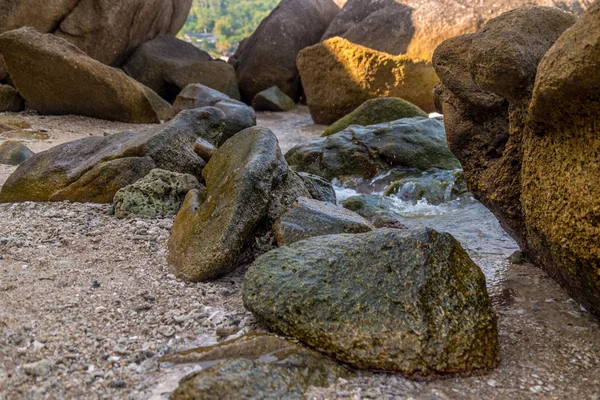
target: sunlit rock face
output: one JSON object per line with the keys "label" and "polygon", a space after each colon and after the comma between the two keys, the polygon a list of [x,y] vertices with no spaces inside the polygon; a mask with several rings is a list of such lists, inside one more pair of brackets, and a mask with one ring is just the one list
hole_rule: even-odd
{"label": "sunlit rock face", "polygon": [[436,88],[437,101],[444,113],[449,147],[462,163],[469,187],[478,198],[495,213],[505,228],[519,243],[533,261],[542,267],[591,313],[600,316],[600,229],[598,225],[600,213],[600,187],[597,182],[600,171],[599,109],[600,31],[600,4],[596,4],[578,20],[571,14],[547,7],[526,7],[505,14],[491,21],[479,33],[457,37],[443,43],[436,51],[432,60],[443,84]]}

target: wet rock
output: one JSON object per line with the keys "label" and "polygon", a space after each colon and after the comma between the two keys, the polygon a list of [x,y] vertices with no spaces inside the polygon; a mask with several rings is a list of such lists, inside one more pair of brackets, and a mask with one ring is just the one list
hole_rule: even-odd
{"label": "wet rock", "polygon": [[499,358],[498,335],[495,315],[487,293],[484,275],[451,235],[430,230],[407,231],[391,229],[382,229],[373,232],[355,235],[332,235],[313,238],[274,250],[258,258],[250,267],[245,276],[243,297],[245,306],[262,322],[278,333],[293,337],[322,352],[358,368],[391,371],[414,377],[459,375],[484,372],[498,365]]}
{"label": "wet rock", "polygon": [[352,125],[358,125],[365,126],[394,121],[404,118],[421,117],[427,117],[427,113],[416,106],[402,99],[396,98],[379,98],[367,101],[351,113],[336,122],[327,129],[325,131],[322,136],[328,136],[341,131]]}
{"label": "wet rock", "polygon": [[407,118],[389,123],[364,127],[360,126],[352,126],[345,130],[324,138],[313,139],[291,149],[286,155],[287,161],[299,171],[311,173],[329,179],[349,175],[354,175],[370,178],[397,166],[425,170],[432,168],[451,169],[459,168],[460,164],[447,148],[443,123],[435,119],[423,118]]}
{"label": "wet rock", "polygon": [[19,142],[11,141],[6,141],[0,145],[0,164],[13,165],[18,165],[22,163],[26,160],[31,157],[35,154],[26,146]]}
{"label": "wet rock", "polygon": [[227,141],[210,160],[203,172],[207,190],[207,197],[205,203],[199,204],[196,212],[180,212],[176,218],[168,244],[169,252],[168,262],[173,266],[175,274],[183,279],[191,281],[204,281],[224,274],[236,268],[245,251],[253,242],[255,234],[269,216],[278,217],[271,209],[275,204],[277,209],[284,203],[291,204],[296,198],[287,195],[286,184],[293,175],[281,154],[276,137],[266,128],[255,127],[244,130]]}
{"label": "wet rock", "polygon": [[54,361],[50,359],[46,359],[23,365],[23,369],[25,373],[30,376],[37,377],[44,376],[50,374],[53,369],[55,365]]}
{"label": "wet rock", "polygon": [[289,111],[296,107],[294,100],[289,97],[276,86],[275,86],[260,92],[256,95],[252,101],[252,106],[255,111],[274,111],[276,112]]}
{"label": "wet rock", "polygon": [[334,234],[347,233],[362,233],[374,230],[374,227],[366,220],[359,215],[351,211],[338,206],[334,204],[301,197],[297,199],[290,209],[279,218],[273,226],[275,237],[279,246],[286,246],[298,241],[312,237]]}
{"label": "wet rock", "polygon": [[189,65],[185,65],[171,70],[166,73],[166,80],[180,91],[190,84],[199,83],[225,94],[235,100],[240,100],[240,94],[236,79],[235,70],[230,64],[218,60],[212,61],[200,61]]}
{"label": "wet rock", "polygon": [[12,86],[6,85],[0,85],[0,112],[19,112],[24,110],[25,106],[24,100],[17,91]]}
{"label": "wet rock", "polygon": [[[417,201],[424,200],[431,204],[440,204],[447,201],[453,200],[469,192],[468,191],[463,181],[461,181],[462,171],[429,171],[420,176],[411,176],[394,182],[386,189],[385,194],[387,197],[393,195],[401,200],[417,202]],[[459,176],[455,179],[455,173]]]}
{"label": "wet rock", "polygon": [[298,54],[298,67],[310,111],[314,121],[321,124],[331,124],[352,112],[366,101],[377,97],[396,97],[404,99],[429,112],[435,111],[431,91],[439,81],[430,63],[423,61],[414,61],[403,56],[394,56],[358,45],[341,38],[334,38],[303,50]]}
{"label": "wet rock", "polygon": [[319,176],[301,172],[297,174],[302,178],[302,179],[312,198],[318,200],[335,204],[337,203],[337,198],[336,193],[331,183],[324,179]]}
{"label": "wet rock", "polygon": [[203,187],[194,176],[187,174],[182,174],[158,169],[154,169],[147,175],[133,184],[120,189],[115,195],[113,202],[113,212],[119,218],[125,218],[131,216],[146,218],[152,218],[174,216],[177,214],[188,192],[193,189],[202,189]]}
{"label": "wet rock", "polygon": [[44,33],[50,33],[72,43],[91,57],[103,63],[119,67],[139,45],[161,34],[176,35],[186,21],[192,2],[191,0],[148,0],[144,1],[134,0],[106,0],[101,2],[81,1],[8,0],[3,2],[3,11],[0,17],[0,32],[11,30],[26,26],[31,26]]}
{"label": "wet rock", "polygon": [[43,114],[75,114],[110,120],[137,123],[157,123],[164,119],[169,105],[150,89],[142,85],[126,75],[122,71],[105,65],[91,58],[70,43],[52,35],[42,35],[33,28],[27,27],[5,33],[0,36],[0,48],[12,79],[18,91],[32,108]]}
{"label": "wet rock", "polygon": [[[598,150],[597,129],[600,112],[598,108],[598,18],[600,7],[596,4],[577,21],[574,16],[552,8],[527,7],[504,14],[490,22],[478,33],[453,39],[442,44],[434,57],[434,63],[443,83],[436,89],[439,101],[444,111],[450,147],[464,165],[466,181],[474,193],[497,217],[505,228],[517,241],[529,260],[543,268],[592,314],[600,315],[600,279],[597,274],[600,258],[595,245],[600,239],[597,228],[598,202]],[[471,76],[461,73],[465,68],[473,72]],[[483,101],[493,97],[500,100],[493,103]]]}
{"label": "wet rock", "polygon": [[225,114],[225,127],[222,135],[214,137],[205,136],[202,138],[217,147],[221,145],[228,139],[237,133],[245,129],[256,125],[256,114],[252,108],[239,101],[231,99],[225,94],[200,84],[191,84],[186,87],[177,97],[170,111],[170,115],[174,117],[184,110],[209,106],[213,106],[222,110]]}
{"label": "wet rock", "polygon": [[199,156],[205,161],[208,162],[216,152],[217,148],[212,144],[202,138],[198,138],[193,147],[195,153]]}
{"label": "wet rock", "polygon": [[130,76],[153,90],[167,101],[173,101],[181,89],[176,87],[170,87],[166,79],[167,74],[172,70],[201,61],[205,61],[212,60],[212,57],[206,52],[185,41],[180,40],[173,36],[167,35],[161,35],[152,40],[146,42],[139,46],[123,66],[124,71]]}
{"label": "wet rock", "polygon": [[223,127],[223,115],[221,111],[213,108],[186,111],[167,124],[150,128],[137,132],[124,132],[105,137],[90,137],[63,144],[37,154],[22,164],[8,179],[0,192],[0,202],[42,201],[57,200],[111,202],[115,193],[123,187],[133,183],[155,168],[200,176],[205,163],[193,150],[193,146],[198,137],[209,132],[214,135],[221,134]]}
{"label": "wet rock", "polygon": [[204,348],[195,349],[187,352],[162,359],[169,362],[201,362],[208,367],[182,379],[179,386],[171,396],[172,399],[253,398],[270,399],[302,399],[304,394],[310,386],[325,387],[333,383],[340,378],[347,378],[351,375],[344,367],[315,352],[274,336],[262,335],[248,335],[239,339]]}
{"label": "wet rock", "polygon": [[350,197],[343,202],[343,207],[356,213],[362,216],[377,228],[383,228],[406,229],[406,227],[399,216],[391,210],[392,204],[392,200],[384,196],[368,195],[359,195]]}
{"label": "wet rock", "polygon": [[279,5],[260,25],[250,37],[241,42],[236,52],[229,62],[233,65],[236,70],[237,79],[243,101],[249,104],[258,93],[273,86],[279,87],[284,93],[295,101],[299,100],[301,88],[300,79],[296,65],[296,59],[299,52],[306,47],[318,43],[330,22],[339,11],[339,7],[331,0],[284,0]]}

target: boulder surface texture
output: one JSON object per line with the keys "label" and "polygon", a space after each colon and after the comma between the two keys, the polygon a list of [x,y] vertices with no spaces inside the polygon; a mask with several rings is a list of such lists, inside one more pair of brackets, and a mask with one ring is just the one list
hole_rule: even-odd
{"label": "boulder surface texture", "polygon": [[165,118],[169,105],[153,91],[128,76],[119,69],[113,68],[91,58],[69,42],[50,34],[42,35],[33,28],[27,27],[0,34],[0,52],[3,56],[12,79],[18,91],[31,107],[43,114],[74,114],[110,120],[135,123],[156,123]]}
{"label": "boulder surface texture", "polygon": [[443,83],[435,90],[444,113],[450,148],[462,162],[469,188],[498,218],[507,231],[516,239],[529,258],[543,268],[591,313],[600,316],[600,229],[598,225],[600,213],[600,186],[597,179],[600,174],[600,141],[598,135],[600,123],[600,2],[596,3],[578,20],[572,15],[553,8],[527,7],[504,14],[488,23],[480,32],[451,39],[445,42],[435,51],[434,64]]}
{"label": "boulder surface texture", "polygon": [[146,175],[155,167],[175,172],[186,173],[200,177],[205,163],[193,150],[194,143],[204,130],[222,131],[224,126],[224,115],[219,109],[205,108],[181,113],[178,118],[164,125],[154,127],[138,132],[131,131],[119,133],[106,137],[90,137],[63,144],[37,154],[26,161],[10,176],[0,191],[0,202],[49,201],[61,201],[111,203],[116,192],[120,189],[135,182]]}
{"label": "boulder surface texture", "polygon": [[411,231],[391,229],[381,229],[370,233],[321,236],[297,242],[262,255],[251,265],[245,276],[243,297],[245,306],[263,323],[275,332],[295,338],[305,344],[338,360],[358,368],[397,372],[412,377],[459,375],[484,372],[497,366],[499,359],[498,334],[495,315],[487,292],[484,274],[451,235],[430,230]]}

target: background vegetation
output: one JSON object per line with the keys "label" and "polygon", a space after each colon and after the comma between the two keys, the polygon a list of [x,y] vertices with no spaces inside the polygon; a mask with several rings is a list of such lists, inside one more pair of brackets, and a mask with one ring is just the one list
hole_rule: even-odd
{"label": "background vegetation", "polygon": [[265,17],[277,6],[280,0],[194,0],[189,17],[179,36],[216,56],[228,56],[232,55],[240,41],[251,34]]}

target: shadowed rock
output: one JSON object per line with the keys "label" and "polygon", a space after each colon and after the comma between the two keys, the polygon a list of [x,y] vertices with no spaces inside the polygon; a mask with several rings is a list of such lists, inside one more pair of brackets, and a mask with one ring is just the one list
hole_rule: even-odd
{"label": "shadowed rock", "polygon": [[247,271],[244,283],[244,305],[263,323],[276,332],[293,337],[315,349],[358,368],[391,371],[414,377],[461,375],[485,372],[497,366],[499,359],[498,333],[495,314],[487,294],[485,276],[451,235],[430,230],[409,231],[390,229],[383,229],[372,232],[354,235],[334,235],[311,238],[272,251],[258,258]]}
{"label": "shadowed rock", "polygon": [[406,229],[406,227],[402,222],[401,218],[390,209],[393,207],[392,200],[385,196],[365,195],[359,195],[347,198],[343,203],[343,207],[360,215],[366,219],[377,228],[383,228]]}
{"label": "shadowed rock", "polygon": [[274,112],[289,111],[297,107],[294,101],[277,87],[274,86],[266,90],[259,92],[254,98],[252,102],[252,107],[257,111],[276,111]]}
{"label": "shadowed rock", "polygon": [[166,77],[167,82],[180,91],[190,84],[199,83],[221,92],[235,100],[240,100],[240,94],[236,79],[235,71],[233,67],[229,64],[219,60],[212,61],[201,61],[173,69],[167,72]]}
{"label": "shadowed rock", "polygon": [[120,70],[105,65],[91,58],[70,43],[52,35],[43,35],[32,28],[22,28],[0,35],[0,48],[12,79],[17,89],[30,106],[43,114],[75,114],[110,120],[137,123],[156,123],[165,118],[169,105],[150,89],[133,80]]}
{"label": "shadowed rock", "polygon": [[17,91],[17,90],[12,87],[8,85],[0,85],[0,112],[19,112],[24,110],[25,106],[24,100]]}
{"label": "shadowed rock", "polygon": [[333,187],[330,182],[324,179],[319,176],[301,172],[297,174],[302,178],[302,179],[312,198],[318,200],[335,204],[337,203],[337,198],[336,193]]}

